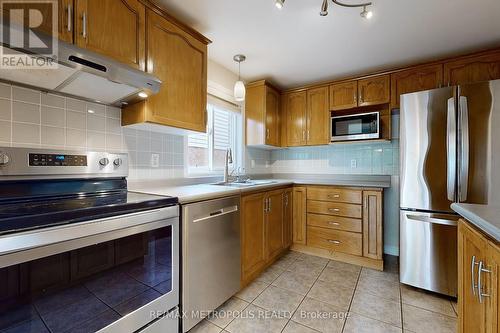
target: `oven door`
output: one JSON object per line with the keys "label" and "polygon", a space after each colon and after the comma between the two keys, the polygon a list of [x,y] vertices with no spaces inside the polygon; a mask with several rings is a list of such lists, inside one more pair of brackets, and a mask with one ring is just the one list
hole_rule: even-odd
{"label": "oven door", "polygon": [[146,327],[153,327],[155,321],[162,321],[163,317],[176,309],[179,303],[179,212],[178,205],[150,211],[15,234],[0,236],[0,331],[39,332],[134,332]]}
{"label": "oven door", "polygon": [[342,141],[357,140],[376,139],[380,139],[380,117],[379,112],[371,112],[369,113],[358,114],[352,115],[331,117],[331,126],[332,132],[331,141]]}

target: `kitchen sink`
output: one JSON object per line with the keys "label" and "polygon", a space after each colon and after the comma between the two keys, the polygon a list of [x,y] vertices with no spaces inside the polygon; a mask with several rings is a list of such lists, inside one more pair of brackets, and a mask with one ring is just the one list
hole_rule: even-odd
{"label": "kitchen sink", "polygon": [[229,182],[227,183],[221,182],[213,184],[214,185],[224,186],[239,187],[247,187],[260,185],[264,185],[277,183],[277,181],[271,180],[246,180],[248,181],[236,182]]}

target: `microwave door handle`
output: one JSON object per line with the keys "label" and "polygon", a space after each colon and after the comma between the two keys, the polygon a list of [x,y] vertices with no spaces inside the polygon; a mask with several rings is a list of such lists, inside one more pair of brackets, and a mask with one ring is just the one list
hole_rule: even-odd
{"label": "microwave door handle", "polygon": [[455,103],[455,98],[453,97],[448,99],[447,118],[447,194],[448,200],[452,201],[456,201],[456,171],[457,163],[456,159],[457,153],[457,149],[456,145],[457,141],[456,116]]}
{"label": "microwave door handle", "polygon": [[469,168],[469,129],[467,97],[461,95],[459,98],[459,188],[459,202],[464,202],[467,200],[468,192]]}

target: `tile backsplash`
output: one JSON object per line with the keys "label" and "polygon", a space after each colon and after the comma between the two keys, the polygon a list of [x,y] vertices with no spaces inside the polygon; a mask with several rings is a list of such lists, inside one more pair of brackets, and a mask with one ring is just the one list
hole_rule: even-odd
{"label": "tile backsplash", "polygon": [[[126,152],[129,154],[130,166],[130,179],[171,178],[178,178],[184,176],[184,145],[182,136],[127,128],[121,126],[121,110],[117,108],[51,94],[7,84],[0,84],[0,146],[11,146],[56,149],[99,151]],[[159,167],[151,167],[152,154],[159,154]]]}

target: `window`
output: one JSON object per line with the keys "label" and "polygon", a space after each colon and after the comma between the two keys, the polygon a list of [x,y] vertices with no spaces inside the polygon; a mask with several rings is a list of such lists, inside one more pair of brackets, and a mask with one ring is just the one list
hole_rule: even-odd
{"label": "window", "polygon": [[207,129],[207,133],[193,134],[188,136],[188,156],[187,169],[188,174],[220,174],[224,171],[225,156],[227,149],[231,147],[233,154],[233,163],[229,168],[236,168],[238,156],[237,146],[239,127],[240,115],[219,105],[208,104],[207,109],[208,116]]}

